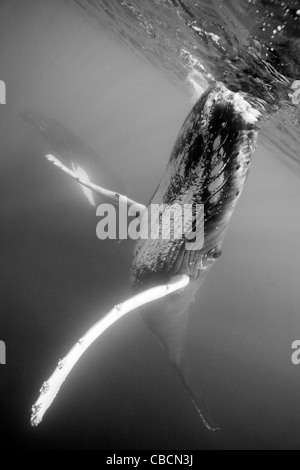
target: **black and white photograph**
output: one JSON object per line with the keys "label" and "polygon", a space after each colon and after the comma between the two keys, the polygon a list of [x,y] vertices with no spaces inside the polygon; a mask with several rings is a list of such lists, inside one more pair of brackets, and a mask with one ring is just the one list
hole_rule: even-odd
{"label": "black and white photograph", "polygon": [[165,465],[199,466],[198,453],[205,450],[300,450],[300,0],[0,0],[0,254],[0,448],[12,450],[102,450],[104,466],[122,465],[142,468]]}

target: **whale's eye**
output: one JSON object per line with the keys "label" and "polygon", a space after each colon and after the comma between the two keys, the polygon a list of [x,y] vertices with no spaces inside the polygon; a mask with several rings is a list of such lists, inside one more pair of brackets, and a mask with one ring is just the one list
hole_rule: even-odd
{"label": "whale's eye", "polygon": [[217,247],[213,249],[208,253],[208,257],[212,259],[218,259],[222,254],[221,248]]}

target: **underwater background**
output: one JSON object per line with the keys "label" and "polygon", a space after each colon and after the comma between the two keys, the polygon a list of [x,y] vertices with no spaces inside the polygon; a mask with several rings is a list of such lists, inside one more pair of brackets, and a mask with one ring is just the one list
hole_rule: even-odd
{"label": "underwater background", "polygon": [[[0,186],[1,190],[0,337],[7,346],[7,364],[0,366],[0,424],[2,448],[135,450],[140,449],[300,449],[300,366],[292,365],[292,342],[300,339],[300,271],[299,102],[293,83],[300,79],[300,18],[296,2],[258,1],[213,1],[141,0],[119,1],[5,0],[0,2],[0,79],[6,83],[6,104],[0,106]],[[187,353],[196,380],[221,431],[211,434],[204,427],[188,395],[154,335],[149,332],[137,311],[121,320],[87,352],[69,378],[39,429],[30,427],[30,410],[43,380],[51,373],[57,361],[100,315],[131,294],[130,275],[133,241],[99,241],[96,237],[96,214],[76,184],[48,163],[43,155],[50,152],[80,163],[94,183],[120,191],[145,204],[152,195],[162,175],[180,127],[202,89],[221,80],[233,91],[243,91],[264,116],[250,175],[228,231],[222,257],[213,268],[191,307]]]}

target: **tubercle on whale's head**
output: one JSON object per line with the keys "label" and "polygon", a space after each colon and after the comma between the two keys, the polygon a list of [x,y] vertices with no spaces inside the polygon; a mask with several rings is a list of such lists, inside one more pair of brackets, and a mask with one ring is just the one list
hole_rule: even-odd
{"label": "tubercle on whale's head", "polygon": [[152,282],[161,282],[172,275],[179,273],[189,275],[193,280],[207,272],[219,256],[227,227],[236,204],[242,192],[256,144],[260,114],[246,99],[244,95],[230,92],[225,86],[220,85],[206,91],[194,106],[184,123],[175,144],[164,175],[151,201],[152,204],[204,204],[204,247],[187,252],[184,240],[139,240],[135,247],[132,271],[133,286],[145,286]]}
{"label": "tubercle on whale's head", "polygon": [[231,92],[223,83],[219,82],[216,88],[209,90],[209,97],[206,102],[204,109],[204,113],[209,112],[213,103],[217,101],[225,100],[229,103],[231,103],[236,113],[239,114],[245,123],[246,124],[258,124],[261,117],[261,112],[248,102],[244,93]]}

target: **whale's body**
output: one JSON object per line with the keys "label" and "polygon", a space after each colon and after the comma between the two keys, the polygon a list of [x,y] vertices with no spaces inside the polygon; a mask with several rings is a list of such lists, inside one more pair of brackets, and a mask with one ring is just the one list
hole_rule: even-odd
{"label": "whale's body", "polygon": [[191,281],[183,294],[174,294],[167,299],[143,308],[143,317],[149,328],[156,333],[167,352],[169,358],[180,374],[204,422],[210,430],[214,428],[208,415],[205,411],[205,404],[193,384],[189,368],[185,361],[185,339],[189,306],[211,267],[220,256],[225,233],[237,202],[241,195],[249,170],[251,159],[255,149],[258,131],[258,112],[251,108],[241,95],[230,93],[224,86],[206,91],[195,105],[185,121],[179,134],[163,177],[149,204],[204,204],[204,246],[198,249],[196,244],[193,250],[187,250],[184,239],[176,240],[151,239],[139,240],[135,245],[132,267],[132,285],[137,290],[167,281],[173,276],[179,274],[189,275]]}

